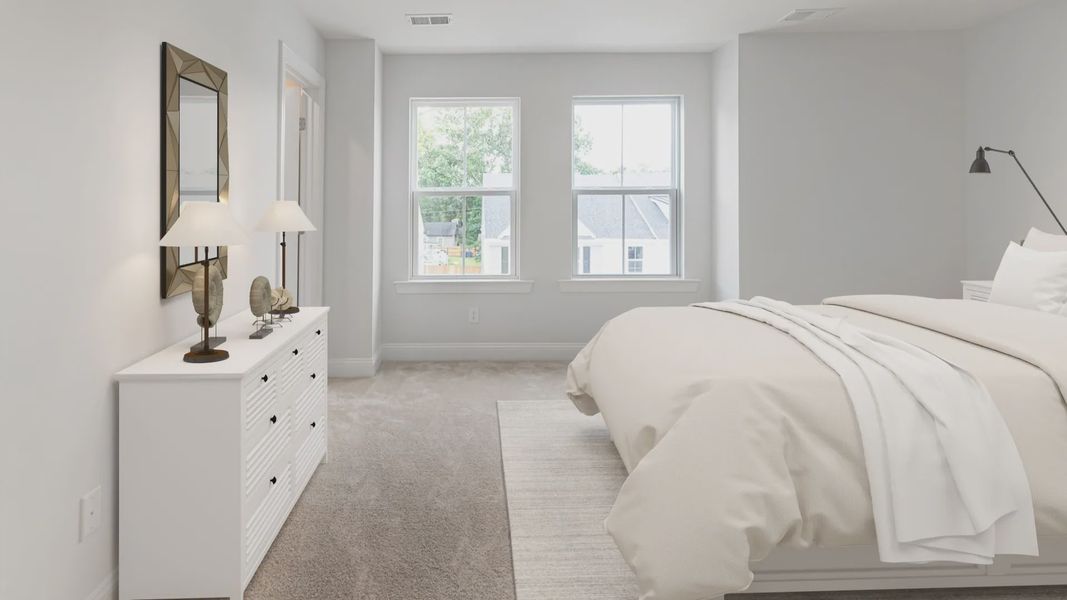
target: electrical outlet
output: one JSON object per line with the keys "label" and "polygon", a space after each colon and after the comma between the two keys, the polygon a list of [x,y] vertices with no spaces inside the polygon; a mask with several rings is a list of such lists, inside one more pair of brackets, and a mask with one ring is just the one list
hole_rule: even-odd
{"label": "electrical outlet", "polygon": [[79,541],[83,541],[99,530],[101,524],[102,514],[102,495],[101,488],[99,485],[81,497],[79,505],[80,509],[80,530]]}
{"label": "electrical outlet", "polygon": [[479,311],[478,307],[470,307],[468,310],[468,322],[471,324],[479,324]]}

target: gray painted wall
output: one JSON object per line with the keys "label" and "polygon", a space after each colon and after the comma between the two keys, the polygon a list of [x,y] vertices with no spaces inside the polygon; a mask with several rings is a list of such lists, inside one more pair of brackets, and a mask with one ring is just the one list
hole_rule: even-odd
{"label": "gray painted wall", "polygon": [[[382,318],[386,357],[391,343],[585,343],[607,319],[636,306],[683,304],[708,298],[712,276],[710,144],[710,54],[512,54],[508,55],[386,55],[384,59]],[[684,96],[685,275],[704,282],[697,293],[560,293],[557,281],[571,276],[570,124],[572,96],[638,94],[675,94]],[[411,97],[473,97],[521,97],[521,278],[535,281],[531,294],[397,294],[392,282],[406,280],[409,266],[408,111]],[[480,308],[480,325],[467,324],[467,308]]]}
{"label": "gray painted wall", "polygon": [[344,376],[370,374],[378,350],[379,330],[381,184],[381,106],[382,56],[374,40],[329,40],[327,44],[326,76],[327,80],[326,116],[325,212],[325,303],[331,307],[330,357],[334,374]]}
{"label": "gray painted wall", "polygon": [[711,140],[713,145],[712,168],[713,202],[712,229],[714,286],[711,296],[716,299],[738,298],[740,294],[739,204],[740,200],[739,109],[739,42],[734,40],[717,49],[712,55],[712,119]]}
{"label": "gray painted wall", "polygon": [[[18,291],[4,294],[0,306],[9,317],[0,352],[0,401],[12,417],[0,421],[0,470],[6,479],[0,499],[0,599],[83,599],[96,592],[107,598],[117,564],[117,389],[112,376],[117,371],[197,331],[188,293],[162,301],[159,296],[160,142],[160,42],[167,41],[229,72],[230,203],[236,218],[250,230],[248,244],[231,247],[223,317],[248,310],[248,285],[256,275],[272,275],[276,268],[275,236],[250,231],[277,195],[279,39],[317,69],[324,68],[324,42],[290,0],[155,2],[117,0],[109,2],[5,2],[0,23],[0,74],[24,93],[0,93],[0,113],[10,115],[0,148],[1,223],[18,223],[0,236],[5,276]],[[102,490],[102,528],[93,536],[79,543],[79,497],[100,483]]]}
{"label": "gray painted wall", "polygon": [[[966,137],[958,168],[962,174],[973,159],[976,146],[983,145],[1014,150],[1061,219],[1067,218],[1067,42],[1062,26],[1067,22],[1067,2],[1049,0],[1013,13],[966,33]],[[990,175],[965,175],[967,239],[967,277],[990,280],[1009,241],[1022,239],[1032,225],[1049,232],[1059,232],[1052,218],[1010,157],[990,154],[988,158],[992,171]]]}
{"label": "gray painted wall", "polygon": [[960,147],[964,128],[962,35],[950,32],[873,34],[753,34],[740,37],[741,296],[765,295],[796,302],[815,302],[830,295],[860,293],[902,293],[932,296],[957,296],[964,263],[964,235]]}

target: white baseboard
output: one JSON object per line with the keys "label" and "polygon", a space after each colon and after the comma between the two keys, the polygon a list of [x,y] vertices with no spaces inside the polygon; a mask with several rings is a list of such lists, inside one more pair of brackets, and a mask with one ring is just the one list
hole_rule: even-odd
{"label": "white baseboard", "polygon": [[385,343],[382,348],[383,360],[398,361],[571,361],[585,345],[584,343],[541,343],[537,342],[515,343],[487,342],[483,343]]}
{"label": "white baseboard", "polygon": [[376,374],[379,370],[381,358],[378,354],[370,358],[330,358],[329,365],[329,377],[347,378],[370,377]]}
{"label": "white baseboard", "polygon": [[107,576],[86,598],[86,600],[115,600],[118,594],[117,583],[117,570],[113,570]]}

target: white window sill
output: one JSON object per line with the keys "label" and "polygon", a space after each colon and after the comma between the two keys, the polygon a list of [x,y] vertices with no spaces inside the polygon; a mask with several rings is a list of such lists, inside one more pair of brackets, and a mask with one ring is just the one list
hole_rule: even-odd
{"label": "white window sill", "polygon": [[666,278],[575,278],[558,281],[560,292],[567,293],[690,293],[697,292],[700,287],[700,280],[688,279]]}
{"label": "white window sill", "polygon": [[533,288],[533,281],[525,280],[501,279],[497,280],[487,279],[460,279],[456,280],[411,280],[394,282],[395,289],[398,294],[446,294],[469,293],[494,294],[507,294],[530,293]]}

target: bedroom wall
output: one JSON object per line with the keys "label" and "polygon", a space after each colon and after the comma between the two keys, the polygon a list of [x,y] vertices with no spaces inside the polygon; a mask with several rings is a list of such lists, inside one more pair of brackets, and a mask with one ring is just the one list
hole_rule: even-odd
{"label": "bedroom wall", "polygon": [[[386,55],[384,60],[382,325],[384,358],[570,358],[610,318],[635,306],[684,304],[710,297],[712,280],[710,143],[711,65],[710,54],[512,54],[504,55]],[[685,276],[702,281],[698,291],[681,293],[562,293],[557,282],[571,276],[570,122],[573,95],[678,94],[684,95]],[[411,97],[515,96],[521,97],[521,278],[535,282],[531,294],[398,294],[393,283],[408,278],[408,106]],[[468,307],[480,308],[480,324],[467,323]]]}
{"label": "bedroom wall", "polygon": [[797,302],[814,302],[831,295],[861,293],[897,293],[957,297],[964,264],[963,184],[959,145],[963,137],[963,37],[959,32],[925,33],[795,34],[753,34],[740,36],[740,178],[741,296],[766,295]]}
{"label": "bedroom wall", "polygon": [[734,39],[712,53],[712,113],[711,117],[712,165],[711,171],[713,191],[712,221],[713,283],[712,298],[719,299],[738,298],[740,294],[739,204],[740,200],[739,111],[739,43]]}
{"label": "bedroom wall", "polygon": [[367,376],[376,372],[380,349],[381,183],[381,111],[382,54],[374,40],[329,40],[327,44],[326,156],[325,175],[325,303],[331,307],[330,370],[334,376]]}
{"label": "bedroom wall", "polygon": [[[979,145],[1013,149],[1057,214],[1067,223],[1067,109],[1067,40],[1061,28],[1067,21],[1067,3],[1057,0],[1046,0],[966,32],[966,127],[965,144],[958,162],[958,172],[965,173]],[[1031,226],[1058,233],[1059,229],[1019,169],[1008,155],[988,154],[991,175],[964,175],[965,191],[967,278],[992,279],[1008,241],[1022,239]]]}
{"label": "bedroom wall", "polygon": [[[71,600],[112,598],[116,565],[117,392],[112,373],[196,331],[188,294],[163,301],[159,298],[160,43],[166,40],[229,71],[231,203],[238,219],[250,227],[276,196],[279,39],[320,70],[324,67],[324,43],[293,5],[283,0],[186,1],[165,3],[136,1],[84,2],[6,2],[0,25],[0,113],[18,116],[6,121],[0,152],[0,222],[5,224],[0,246],[5,262],[0,311],[5,317],[4,343],[0,344],[0,398],[5,416],[0,425],[0,598],[26,600]],[[275,272],[274,239],[270,234],[250,234],[250,244],[232,248],[224,311],[229,316],[247,307],[247,289],[253,276]],[[101,484],[104,517],[100,532],[79,544],[78,497]]]}

